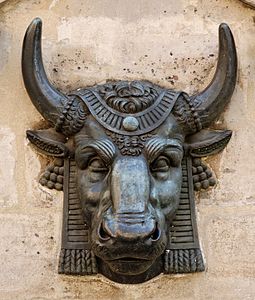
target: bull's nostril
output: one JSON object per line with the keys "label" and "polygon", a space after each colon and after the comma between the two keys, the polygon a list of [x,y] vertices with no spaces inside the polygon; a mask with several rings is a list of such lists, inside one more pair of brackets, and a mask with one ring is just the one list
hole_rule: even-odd
{"label": "bull's nostril", "polygon": [[161,233],[159,228],[158,227],[158,223],[157,223],[153,232],[150,237],[152,241],[156,241],[159,240]]}
{"label": "bull's nostril", "polygon": [[99,232],[97,233],[99,233],[99,237],[104,241],[106,241],[110,239],[109,233],[108,235],[107,233],[103,227],[103,224],[101,223],[99,228]]}

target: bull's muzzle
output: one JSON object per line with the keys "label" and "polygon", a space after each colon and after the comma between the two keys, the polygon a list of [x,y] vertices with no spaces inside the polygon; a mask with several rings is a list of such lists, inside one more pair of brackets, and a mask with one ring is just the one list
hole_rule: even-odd
{"label": "bull's muzzle", "polygon": [[129,158],[122,157],[114,164],[111,177],[111,185],[112,207],[105,215],[99,228],[99,236],[102,241],[108,241],[113,239],[117,240],[134,242],[139,240],[148,244],[158,240],[160,237],[161,232],[159,226],[153,213],[153,208],[150,202],[150,178],[147,163],[143,157],[127,157]]}
{"label": "bull's muzzle", "polygon": [[140,216],[132,215],[133,216],[127,215],[117,215],[111,220],[107,219],[102,222],[99,228],[99,236],[102,241],[107,241],[111,239],[117,239],[120,241],[132,242],[140,240],[144,242],[149,243],[157,241],[160,237],[161,233],[157,222],[153,219],[149,219],[144,215]]}

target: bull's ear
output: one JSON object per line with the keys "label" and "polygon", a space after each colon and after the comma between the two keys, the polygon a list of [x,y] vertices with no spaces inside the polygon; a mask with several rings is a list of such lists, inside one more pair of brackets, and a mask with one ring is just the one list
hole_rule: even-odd
{"label": "bull's ear", "polygon": [[185,147],[188,153],[193,157],[202,157],[212,155],[217,153],[221,151],[225,148],[229,141],[231,137],[232,133],[232,131],[228,130],[215,130],[211,131],[207,130],[203,130],[198,133],[187,137]]}
{"label": "bull's ear", "polygon": [[56,157],[67,157],[69,154],[69,150],[65,143],[67,142],[66,137],[52,129],[49,129],[45,130],[36,130],[38,131],[27,130],[26,134],[29,141],[34,145],[35,145],[38,150],[44,154]]}

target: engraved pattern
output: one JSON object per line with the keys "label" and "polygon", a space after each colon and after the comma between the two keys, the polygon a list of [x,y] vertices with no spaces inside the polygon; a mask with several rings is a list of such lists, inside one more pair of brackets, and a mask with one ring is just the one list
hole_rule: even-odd
{"label": "engraved pattern", "polygon": [[216,185],[216,180],[210,168],[199,158],[194,158],[192,161],[192,170],[194,189],[195,191],[199,191],[202,189],[207,190],[211,185],[211,187],[215,185]]}
{"label": "engraved pattern", "polygon": [[66,170],[69,164],[69,169],[68,192],[68,198],[66,199],[68,208],[67,214],[66,218],[68,231],[66,232],[67,236],[67,242],[69,243],[70,247],[74,247],[74,250],[76,245],[80,245],[80,247],[84,247],[85,244],[88,243],[88,227],[84,220],[82,213],[82,209],[81,207],[80,200],[77,193],[76,174],[76,164],[74,160],[70,159],[68,163],[66,163]]}
{"label": "engraved pattern", "polygon": [[200,249],[178,249],[174,250],[166,250],[165,252],[164,263],[164,273],[166,274],[177,273],[186,273],[201,272],[205,270],[202,254]]}
{"label": "engraved pattern", "polygon": [[58,272],[61,274],[86,275],[90,275],[97,274],[98,270],[97,271],[97,266],[96,259],[92,251],[83,249],[64,249],[62,248],[61,250],[59,262]]}
{"label": "engraved pattern", "polygon": [[191,150],[190,154],[194,157],[199,157],[211,155],[212,153],[216,153],[225,148],[229,141],[231,137],[231,133],[224,138],[219,140],[213,143],[208,144],[207,146],[203,147],[196,148]]}
{"label": "engraved pattern", "polygon": [[90,112],[101,125],[105,128],[113,132],[120,134],[131,136],[145,134],[155,129],[161,125],[170,113],[180,93],[174,91],[166,90],[162,92],[153,104],[146,109],[138,113],[132,113],[132,117],[136,118],[139,124],[138,129],[134,131],[130,132],[123,129],[122,124],[124,119],[127,115],[123,113],[117,111],[108,106],[97,91],[92,88],[91,89],[79,90],[72,94],[78,96],[85,102]]}
{"label": "engraved pattern", "polygon": [[56,141],[53,142],[49,140],[48,141],[44,140],[43,140],[33,132],[31,131],[27,131],[27,137],[31,143],[41,150],[43,152],[49,154],[47,155],[52,155],[56,157],[64,157],[66,154],[66,148],[63,144],[55,142]]}
{"label": "engraved pattern", "polygon": [[100,85],[96,87],[97,91],[107,104],[112,108],[120,112],[129,114],[133,114],[144,110],[151,106],[155,101],[159,95],[159,88],[158,90],[149,83],[142,83],[138,81],[134,81],[130,82],[126,81],[121,81],[114,83],[108,83],[104,85]]}
{"label": "engraved pattern", "polygon": [[[190,98],[186,94],[182,93],[176,102],[172,112],[173,114],[176,118],[179,124],[184,127],[186,132],[194,133],[197,131],[199,131],[196,123],[197,121],[194,116],[195,112],[193,108],[192,106],[191,108],[192,101],[186,101]],[[200,121],[197,122],[200,123]]]}
{"label": "engraved pattern", "polygon": [[194,235],[194,230],[196,230],[192,221],[194,218],[194,201],[192,193],[189,188],[190,186],[189,179],[190,181],[188,172],[190,173],[189,167],[188,163],[191,164],[190,158],[183,157],[182,166],[182,172],[183,176],[179,207],[176,213],[176,215],[171,225],[170,230],[170,245],[171,249],[194,248],[197,246],[197,242],[194,238],[195,234]]}
{"label": "engraved pattern", "polygon": [[57,122],[55,127],[57,132],[62,132],[65,136],[70,136],[80,131],[83,126],[84,126],[84,122],[89,113],[86,107],[80,100],[78,97],[72,97],[70,96],[71,99],[66,103],[62,112],[62,114],[59,118]]}
{"label": "engraved pattern", "polygon": [[183,180],[180,199],[180,203],[174,220],[170,228],[170,247],[165,251],[164,262],[164,272],[168,274],[173,273],[181,273],[200,272],[204,271],[204,264],[202,254],[200,248],[199,248],[197,228],[195,218],[195,208],[193,187],[191,175],[191,168],[192,162],[190,157],[185,157],[182,162],[182,166]]}
{"label": "engraved pattern", "polygon": [[54,163],[49,165],[41,176],[39,181],[41,185],[48,187],[50,189],[55,189],[59,191],[63,190],[64,170],[64,160],[62,159],[55,159]]}
{"label": "engraved pattern", "polygon": [[141,154],[142,150],[144,147],[146,140],[153,136],[151,134],[136,136],[127,136],[114,133],[107,131],[107,134],[113,141],[116,144],[122,155],[126,155],[137,156]]}

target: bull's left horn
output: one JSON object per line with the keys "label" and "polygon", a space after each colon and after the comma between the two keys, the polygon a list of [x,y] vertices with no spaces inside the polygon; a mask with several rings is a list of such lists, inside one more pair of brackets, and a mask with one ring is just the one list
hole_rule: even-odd
{"label": "bull's left horn", "polygon": [[43,64],[41,52],[41,38],[42,22],[40,18],[35,18],[31,23],[28,28],[25,35],[23,43],[22,58],[22,70],[24,83],[27,91],[33,103],[42,116],[53,124],[55,124],[59,116],[65,101],[66,103],[67,97],[55,89],[49,82],[46,75]]}
{"label": "bull's left horn", "polygon": [[216,71],[214,77],[208,87],[198,94],[192,97],[191,100],[200,118],[201,124],[204,128],[208,127],[220,114],[229,101],[233,93],[235,87],[237,74],[237,60],[236,49],[234,39],[230,29],[227,24],[222,23],[219,27],[219,50],[218,61]]}

